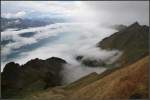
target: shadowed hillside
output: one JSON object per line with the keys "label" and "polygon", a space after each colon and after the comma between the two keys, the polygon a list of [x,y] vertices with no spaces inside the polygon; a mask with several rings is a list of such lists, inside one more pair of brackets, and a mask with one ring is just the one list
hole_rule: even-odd
{"label": "shadowed hillside", "polygon": [[110,50],[116,49],[122,51],[123,51],[123,53],[118,62],[122,65],[125,65],[130,64],[138,60],[146,55],[148,55],[149,32],[149,27],[144,25],[142,26],[138,24],[140,23],[136,22],[135,23],[129,26],[123,30],[120,31],[115,33],[109,37],[105,38],[101,41],[98,43],[98,47],[102,47],[100,48]]}
{"label": "shadowed hillside", "polygon": [[111,99],[147,99],[148,97],[148,75],[149,57],[147,56],[143,58],[135,63],[128,66],[123,67],[117,70],[114,70],[109,73],[110,74],[105,74],[105,75],[101,77],[101,74],[99,75],[95,73],[93,73],[85,77],[84,77],[77,81],[72,83],[69,85],[62,87],[56,87],[51,89],[47,89],[47,91],[41,92],[37,92],[32,94],[31,96],[25,98],[31,99],[29,100],[36,99],[40,99],[59,100],[67,100],[65,99],[74,100],[88,100],[92,99],[92,100]]}
{"label": "shadowed hillside", "polygon": [[51,58],[44,60],[39,59],[37,58],[27,62],[26,64],[20,66],[19,64],[13,62],[7,63],[1,75],[2,77],[2,86],[1,84],[2,90],[2,98],[22,98],[26,95],[28,95],[33,92],[36,91],[41,91],[49,87],[52,87],[61,85],[62,76],[61,73],[60,73],[63,68],[62,65],[66,63],[66,61],[62,59],[54,57],[51,57]]}
{"label": "shadowed hillside", "polygon": [[77,91],[72,95],[71,94],[71,98],[78,99],[78,98],[87,99],[97,99],[95,100],[104,99],[127,99],[131,98],[133,99],[140,98],[138,99],[143,98],[143,99],[148,98],[148,71],[149,61],[149,57],[146,57],[142,59],[131,65],[125,67],[121,69],[115,71],[108,75],[107,75],[101,79],[98,80],[94,82],[93,83],[86,86]]}

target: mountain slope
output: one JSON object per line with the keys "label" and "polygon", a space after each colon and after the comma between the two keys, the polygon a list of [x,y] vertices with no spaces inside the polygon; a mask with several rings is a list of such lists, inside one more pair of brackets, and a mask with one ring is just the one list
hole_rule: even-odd
{"label": "mountain slope", "polygon": [[96,99],[96,100],[103,99],[117,99],[140,98],[148,98],[148,71],[149,61],[149,57],[146,57],[142,59],[131,65],[124,67],[121,69],[117,70],[110,74],[89,85],[84,87],[77,91],[71,96],[69,97],[76,99],[88,99],[86,100],[93,99],[91,100]]}
{"label": "mountain slope", "polygon": [[45,89],[49,87],[52,87],[61,85],[62,77],[61,73],[60,73],[63,68],[63,64],[66,64],[66,61],[62,59],[54,57],[51,57],[51,58],[44,60],[39,59],[37,58],[27,62],[26,64],[20,66],[19,64],[13,62],[7,63],[2,73],[1,74],[2,78],[1,79],[2,86],[1,84],[2,90],[2,98],[22,98],[26,95],[28,95],[33,92],[36,91],[40,91]]}
{"label": "mountain slope", "polygon": [[122,51],[123,51],[123,53],[118,62],[122,65],[129,64],[130,64],[138,60],[148,54],[149,32],[149,27],[144,25],[144,26],[139,25],[136,21],[135,23],[129,26],[123,30],[120,31],[115,33],[112,35],[108,37],[103,39],[103,40],[98,43],[98,47],[102,48],[103,49],[111,50],[116,49]]}
{"label": "mountain slope", "polygon": [[[33,93],[31,96],[27,97],[30,100],[35,99],[39,99],[58,100],[67,100],[65,99],[72,100],[89,100],[116,99],[130,99],[128,98],[135,99],[147,99],[148,97],[148,72],[149,60],[149,56],[147,56],[132,64],[128,66],[122,67],[119,69],[113,71],[108,74],[106,74],[103,76],[93,73],[87,76],[82,78],[75,82],[63,87],[57,87],[48,89],[48,90],[43,92]],[[91,78],[94,76],[96,78]]]}

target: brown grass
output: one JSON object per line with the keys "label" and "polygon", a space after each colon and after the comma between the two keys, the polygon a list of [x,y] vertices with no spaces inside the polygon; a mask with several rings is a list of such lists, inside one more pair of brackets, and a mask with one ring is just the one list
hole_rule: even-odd
{"label": "brown grass", "polygon": [[95,73],[93,73],[87,76],[82,78],[75,82],[65,87],[57,87],[46,91],[41,93],[36,93],[30,96],[28,99],[32,100],[33,99],[42,99],[47,100],[45,99],[52,100],[100,100],[107,99],[105,100],[111,99],[115,99],[113,100],[120,99],[129,99],[131,96],[140,95],[142,99],[148,98],[148,71],[149,61],[149,57],[147,56],[142,59],[131,65],[127,66],[111,71],[101,74],[103,75],[98,75]]}
{"label": "brown grass", "polygon": [[149,57],[146,57],[141,60],[133,64],[118,70],[106,76],[102,79],[99,80],[89,85],[84,87],[78,91],[77,91],[69,98],[78,99],[93,99],[126,99],[130,98],[130,96],[135,94],[136,93],[140,94],[142,97],[143,98],[147,98],[148,96],[148,71],[149,61]]}

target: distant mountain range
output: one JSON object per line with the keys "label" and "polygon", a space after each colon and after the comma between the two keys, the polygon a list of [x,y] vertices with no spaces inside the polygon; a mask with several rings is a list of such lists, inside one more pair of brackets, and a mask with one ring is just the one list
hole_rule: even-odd
{"label": "distant mountain range", "polygon": [[16,19],[12,18],[1,18],[1,31],[3,31],[10,28],[12,29],[13,28],[17,28],[19,30],[20,29],[24,29],[32,27],[37,27],[44,26],[49,24],[53,24],[57,22],[65,22],[65,20],[64,19],[52,18],[54,19],[50,18],[46,18],[32,19],[27,19],[23,18],[25,19],[19,18],[14,18]]}
{"label": "distant mountain range", "polygon": [[[61,81],[62,76],[60,74],[63,65],[69,63],[64,60],[60,58],[54,57],[44,60],[38,59],[38,58],[30,61],[25,64],[20,66],[20,65],[13,62],[7,63],[1,75],[2,75],[1,79],[2,89],[2,98],[22,98],[30,100],[37,99],[60,100],[91,100],[114,99],[148,99],[148,74],[149,58],[148,53],[149,53],[148,49],[149,33],[149,27],[144,25],[144,26],[139,25],[137,22],[133,24],[122,29],[110,36],[105,38],[96,45],[103,49],[110,50],[114,50],[114,49],[122,51],[124,53],[120,57],[115,63],[119,63],[119,67],[112,68],[107,70],[101,74],[93,73],[65,86],[62,86]],[[100,62],[93,60],[87,59],[89,60],[84,60],[83,64],[93,65],[94,67],[104,63],[100,59]],[[82,61],[82,56],[78,56],[76,59]]]}

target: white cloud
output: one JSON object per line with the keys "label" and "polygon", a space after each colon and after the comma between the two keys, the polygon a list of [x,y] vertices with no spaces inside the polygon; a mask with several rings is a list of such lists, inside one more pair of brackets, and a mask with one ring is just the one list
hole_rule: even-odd
{"label": "white cloud", "polygon": [[[61,35],[60,39],[56,40],[56,42],[50,41],[46,44],[44,44],[40,47],[32,51],[26,52],[22,52],[19,57],[19,60],[17,57],[11,60],[19,63],[22,64],[26,62],[32,58],[40,58],[45,59],[54,56],[60,57],[65,59],[69,62],[72,63],[76,63],[75,59],[74,61],[74,56],[82,54],[82,55],[86,55],[90,57],[105,58],[104,54],[107,56],[107,52],[105,53],[105,51],[100,52],[100,50],[94,46],[97,42],[98,42],[103,38],[112,34],[115,30],[104,28],[100,26],[99,27],[99,23],[57,23],[55,24],[54,24],[42,27],[25,29],[17,31],[15,30],[8,30],[1,33],[1,39],[3,40],[7,40],[11,39],[15,41],[7,45],[3,48],[1,54],[2,52],[3,57],[4,57],[9,54],[11,54],[14,50],[12,49],[18,49],[23,46],[31,44],[40,42],[41,39],[44,39],[50,37],[54,37],[52,36],[58,37]],[[32,37],[29,38],[21,37],[18,35],[28,32],[34,32],[38,33],[36,34]],[[112,55],[114,53],[108,53],[108,55]]]}
{"label": "white cloud", "polygon": [[[59,27],[56,23],[56,26],[55,24],[53,25],[49,25],[42,27],[33,28],[18,30],[20,31],[10,29],[9,31],[9,29],[5,31],[1,32],[1,41],[8,40],[13,40],[13,42],[8,44],[4,47],[2,49],[2,56],[4,57],[10,54],[13,50],[14,49],[19,49],[20,47],[36,43],[42,39],[52,36],[57,36],[58,33],[61,32],[61,29],[57,28],[59,29],[56,28]],[[21,37],[20,35],[25,33],[29,33],[27,32],[35,32],[36,34],[35,36],[28,38],[30,37]],[[52,29],[54,28],[55,30]]]}
{"label": "white cloud", "polygon": [[[5,62],[2,62],[2,68],[6,62],[14,61],[18,63],[23,64],[31,59],[35,58],[39,58],[44,59],[54,56],[62,58],[66,60],[70,63],[70,66],[65,66],[65,69],[63,73],[68,74],[65,78],[66,81],[69,82],[73,81],[85,75],[94,71],[101,72],[106,69],[100,68],[96,69],[88,68],[82,68],[79,62],[76,61],[74,57],[77,55],[85,55],[88,57],[92,57],[99,58],[104,60],[113,55],[119,51],[108,51],[102,50],[96,47],[96,43],[103,39],[105,37],[109,36],[117,30],[115,30],[106,28],[100,25],[104,23],[109,24],[130,24],[135,21],[139,21],[143,24],[149,22],[148,13],[149,10],[147,9],[148,5],[143,2],[142,4],[138,3],[134,3],[116,2],[102,2],[96,1],[88,2],[80,1],[74,2],[70,2],[48,1],[50,2],[42,1],[37,2],[33,1],[21,1],[13,2],[9,1],[2,4],[2,12],[11,13],[9,16],[13,13],[16,16],[22,16],[27,14],[25,13],[18,13],[23,11],[28,12],[35,12],[40,13],[38,12],[51,13],[56,13],[72,17],[74,22],[70,23],[58,23],[42,27],[25,29],[19,31],[15,30],[8,30],[1,33],[2,37],[1,39],[4,40],[11,39],[16,41],[5,46],[2,50],[2,55],[5,56],[11,53],[16,49],[30,44],[36,43],[40,43],[40,40],[48,38],[50,40],[43,44],[38,48],[34,49],[27,52],[21,52],[17,57]],[[38,33],[29,38],[21,37],[20,38],[19,34],[27,33],[25,32],[34,32]],[[54,40],[51,41],[50,37],[53,37]],[[116,58],[111,60],[112,61],[117,60],[117,56]],[[6,7],[7,11],[4,9]]]}
{"label": "white cloud", "polygon": [[18,2],[14,1],[2,1],[2,14],[5,13],[3,14],[7,13],[7,16],[10,16],[10,14],[13,14],[18,12],[25,11],[29,14],[30,13],[36,12],[37,13],[42,13],[44,16],[44,13],[58,14],[66,16],[70,16],[72,12],[76,12],[74,11],[78,10],[78,2],[76,1],[72,2],[68,2],[54,1],[35,1],[37,2],[33,1],[16,1]]}
{"label": "white cloud", "polygon": [[[115,31],[103,28],[101,28],[98,26],[99,24],[94,23],[90,23],[91,25],[86,25],[88,24],[86,23],[59,23],[55,24],[42,27],[25,29],[19,31],[13,30],[6,30],[8,31],[1,32],[1,40],[13,40],[14,42],[7,45],[6,46],[6,47],[2,49],[2,55],[5,55],[3,56],[10,54],[13,49],[16,49],[26,45],[35,43],[41,40],[42,39],[54,36],[60,36],[58,35],[65,33],[69,33],[65,36],[61,38],[65,38],[64,39],[60,41],[60,44],[64,44],[64,50],[62,49],[62,45],[60,46],[56,44],[52,45],[55,46],[51,48],[52,47],[47,48],[44,47],[43,49],[41,48],[39,49],[39,53],[35,53],[37,54],[42,54],[38,56],[37,57],[41,57],[42,55],[46,56],[46,55],[42,53],[46,53],[40,51],[43,50],[47,50],[48,53],[50,49],[51,50],[53,51],[50,52],[54,52],[51,54],[55,54],[59,52],[60,52],[63,54],[64,54],[63,50],[64,51],[68,53],[70,52],[71,54],[71,50],[76,50],[74,49],[79,48],[81,49],[75,51],[78,52],[84,52],[84,50],[91,48],[93,48],[92,45],[94,45],[100,40],[106,36],[109,36],[112,32],[116,32]],[[18,36],[20,35],[18,34],[26,33],[28,32],[34,32],[38,33],[36,34],[32,37],[28,38]],[[54,48],[60,48],[58,51]],[[67,47],[71,45],[73,45],[73,47]],[[36,57],[31,57],[31,58],[35,58]],[[53,48],[55,49],[53,50],[52,48]],[[59,41],[57,41],[58,42],[59,44]],[[37,51],[38,52],[38,48]],[[35,50],[34,52],[36,52]],[[75,42],[76,41],[78,42]],[[81,46],[82,45],[84,46]]]}
{"label": "white cloud", "polygon": [[107,69],[102,67],[96,68],[92,68],[85,66],[81,65],[83,66],[79,65],[76,65],[66,64],[63,71],[61,73],[63,76],[63,84],[68,84],[76,80],[80,79],[80,78],[89,74],[93,72],[99,73],[99,74],[105,71]]}
{"label": "white cloud", "polygon": [[25,17],[26,13],[25,11],[20,11],[22,12],[12,13],[2,13],[2,17],[7,18],[21,18]]}
{"label": "white cloud", "polygon": [[[38,48],[25,52],[21,52],[18,56],[6,61],[6,62],[2,62],[2,69],[7,62],[13,61],[14,61],[20,64],[23,64],[30,60],[35,58],[46,59],[52,57],[52,56],[59,57],[66,60],[69,64],[69,65],[64,66],[64,71],[63,69],[62,74],[64,77],[63,83],[69,83],[78,79],[92,72],[95,72],[100,73],[107,69],[102,67],[96,68],[91,68],[83,66],[82,67],[78,61],[76,61],[75,56],[79,55],[83,55],[86,57],[93,57],[93,58],[106,60],[107,59],[119,51],[108,51],[102,50],[98,48],[95,46],[99,41],[115,32],[116,32],[116,30],[110,29],[100,26],[99,27],[99,23],[57,23],[55,24],[50,25],[43,27],[25,29],[18,31],[13,30],[9,30],[2,32],[2,38],[3,40],[8,39],[12,39],[16,41],[7,45],[6,46],[6,47],[2,49],[2,52],[1,52],[4,57],[9,54],[10,54],[15,51],[13,49],[19,48],[26,45],[36,43],[40,43],[40,39],[45,39],[51,37],[58,37],[52,41],[50,40],[43,44]],[[34,37],[28,38],[21,37],[18,35],[26,32],[34,32],[38,33],[33,36]]]}
{"label": "white cloud", "polygon": [[63,1],[65,2],[57,1],[2,1],[2,15],[6,13],[11,14],[13,14],[24,11],[28,13],[27,14],[35,13],[40,14],[42,13],[43,14],[39,16],[46,16],[48,12],[50,18],[51,16],[55,15],[59,15],[71,17],[73,20],[81,22],[94,22],[92,21],[108,24],[126,24],[128,25],[136,21],[138,21],[142,24],[149,24],[149,2],[147,1],[102,1],[104,2],[98,1]]}

